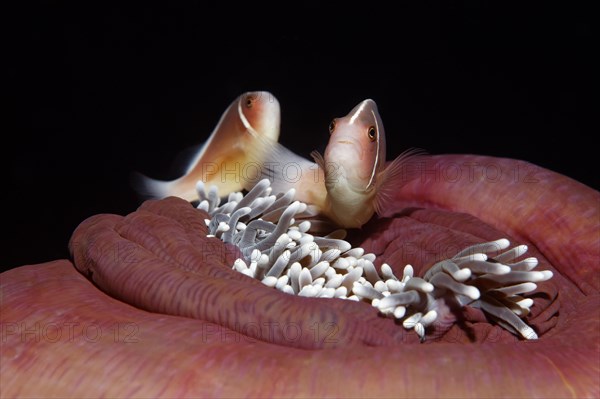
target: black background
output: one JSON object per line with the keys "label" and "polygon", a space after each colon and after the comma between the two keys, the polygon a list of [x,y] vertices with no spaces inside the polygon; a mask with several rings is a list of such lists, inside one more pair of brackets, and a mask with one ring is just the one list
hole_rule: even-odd
{"label": "black background", "polygon": [[584,121],[591,116],[592,61],[598,48],[592,44],[591,12],[570,2],[555,6],[528,2],[487,4],[473,1],[461,2],[395,4],[366,2],[326,9],[321,6],[282,2],[272,8],[255,9],[259,2],[215,7],[200,4],[127,6],[35,4],[6,17],[12,21],[6,58],[12,125],[3,144],[10,185],[2,192],[6,239],[0,255],[0,267],[4,268],[68,257],[67,242],[74,228],[84,219],[98,213],[127,214],[141,203],[129,183],[130,172],[137,170],[156,178],[176,178],[175,159],[182,150],[205,141],[228,104],[245,90],[269,90],[279,99],[282,109],[281,142],[303,156],[327,143],[327,125],[333,117],[342,116],[363,99],[372,97],[378,104],[388,136],[388,157],[393,157],[409,147],[421,147],[432,153],[473,153],[523,159],[570,176],[597,189],[600,185],[594,172],[598,150],[591,143],[592,130]]}

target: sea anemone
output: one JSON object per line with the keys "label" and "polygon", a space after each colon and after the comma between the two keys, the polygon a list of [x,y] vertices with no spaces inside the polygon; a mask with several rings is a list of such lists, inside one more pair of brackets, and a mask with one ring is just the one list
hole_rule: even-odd
{"label": "sea anemone", "polygon": [[[15,268],[0,274],[1,353],[0,380],[1,396],[120,397],[391,397],[599,397],[600,385],[598,381],[600,281],[599,265],[600,193],[569,178],[525,162],[479,156],[447,155],[430,157],[426,176],[399,189],[389,214],[376,217],[359,230],[350,230],[344,240],[377,256],[373,262],[380,277],[384,261],[401,281],[405,264],[413,265],[413,275],[426,279],[427,271],[472,245],[504,238],[528,245],[527,253],[538,259],[539,268],[554,272],[552,280],[542,282],[528,298],[534,301],[523,321],[537,332],[539,340],[524,340],[490,321],[494,313],[472,306],[453,308],[452,289],[438,301],[437,320],[427,327],[424,344],[413,330],[404,329],[401,321],[384,315],[365,300],[357,301],[287,295],[231,268],[238,258],[251,266],[252,255],[211,235],[205,221],[211,215],[178,198],[144,202],[136,211],[124,216],[108,214],[91,216],[78,226],[70,241],[72,259]],[[482,279],[481,285],[470,280],[483,277],[474,272],[463,284],[480,290],[480,301],[497,280]],[[475,165],[493,165],[498,173],[482,180]],[[497,250],[489,256],[505,265],[513,262],[495,253],[522,252],[523,246],[516,250]],[[449,175],[462,165],[469,165],[468,173]],[[443,262],[438,274],[453,274]],[[443,286],[434,281],[435,291]]]}
{"label": "sea anemone", "polygon": [[[527,339],[538,339],[536,332],[519,318],[527,315],[534,301],[520,295],[536,290],[536,282],[548,280],[553,276],[551,271],[531,271],[539,264],[535,257],[514,261],[526,253],[527,246],[521,245],[504,252],[510,243],[506,238],[470,246],[450,258],[436,263],[420,278],[415,276],[412,265],[405,265],[401,278],[397,277],[391,267],[384,262],[378,271],[375,266],[376,256],[339,238],[347,235],[343,229],[323,237],[310,234],[311,222],[302,218],[314,216],[306,204],[294,200],[294,188],[277,196],[271,194],[270,181],[264,178],[245,197],[240,193],[230,193],[227,201],[220,205],[216,187],[212,186],[207,194],[203,181],[198,181],[199,208],[211,216],[206,221],[210,235],[238,246],[245,256],[235,260],[232,268],[245,275],[260,280],[267,286],[275,288],[285,293],[304,297],[335,298],[369,302],[383,314],[401,320],[405,329],[413,329],[421,339],[425,339],[425,329],[435,322],[441,309],[449,309],[445,302],[461,307],[468,305],[480,308],[506,329]],[[499,255],[488,258],[492,252]]]}

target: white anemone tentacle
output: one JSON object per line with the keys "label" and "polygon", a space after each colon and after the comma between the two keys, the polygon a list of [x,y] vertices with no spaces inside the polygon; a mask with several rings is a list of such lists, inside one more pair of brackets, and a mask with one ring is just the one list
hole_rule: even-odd
{"label": "white anemone tentacle", "polygon": [[531,271],[539,264],[536,258],[516,259],[527,253],[527,246],[520,245],[508,250],[510,243],[504,238],[467,247],[451,258],[440,261],[429,268],[422,277],[415,276],[412,265],[406,265],[401,276],[396,276],[390,266],[384,263],[378,271],[374,264],[376,256],[359,247],[354,248],[344,239],[345,231],[339,230],[324,237],[309,234],[311,222],[299,218],[314,216],[313,208],[294,200],[295,189],[273,197],[269,180],[264,179],[245,195],[232,192],[221,206],[214,185],[207,193],[202,182],[196,184],[200,201],[198,208],[207,212],[211,218],[206,220],[210,235],[238,246],[242,251],[243,259],[237,259],[232,266],[234,270],[261,281],[266,285],[288,294],[309,297],[335,298],[369,302],[382,314],[401,320],[404,328],[414,330],[421,340],[425,339],[426,329],[435,322],[438,316],[436,301],[441,298],[450,298],[462,306],[479,307],[495,322],[509,331],[526,339],[537,339],[536,332],[521,319],[528,314],[534,301],[522,295],[537,289],[536,283],[552,278],[552,271]]}

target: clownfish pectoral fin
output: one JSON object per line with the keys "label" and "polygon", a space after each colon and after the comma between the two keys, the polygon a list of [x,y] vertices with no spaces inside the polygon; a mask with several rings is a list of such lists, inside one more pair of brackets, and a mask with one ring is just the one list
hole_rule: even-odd
{"label": "clownfish pectoral fin", "polygon": [[418,177],[427,152],[417,148],[406,150],[395,159],[386,165],[383,171],[379,172],[376,178],[374,208],[378,215],[384,215],[385,212],[392,207],[394,195],[401,187]]}
{"label": "clownfish pectoral fin", "polygon": [[316,173],[318,168],[316,164],[301,156],[296,154],[281,144],[262,138],[256,138],[247,151],[248,155],[249,166],[245,169],[249,172],[243,176],[243,181],[244,189],[249,190],[261,180],[266,178],[271,182],[272,194],[287,192],[290,188],[297,188],[297,193],[296,200],[305,201],[307,200],[302,198],[302,194],[298,188],[309,183]]}
{"label": "clownfish pectoral fin", "polygon": [[314,150],[310,153],[310,154],[313,159],[320,169],[321,168],[324,172],[325,170],[325,161],[322,155],[318,151]]}

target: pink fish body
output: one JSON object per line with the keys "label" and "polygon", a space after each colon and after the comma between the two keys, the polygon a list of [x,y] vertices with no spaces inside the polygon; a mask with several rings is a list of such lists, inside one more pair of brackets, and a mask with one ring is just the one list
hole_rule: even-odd
{"label": "pink fish body", "polygon": [[[375,102],[368,98],[356,106],[344,117],[334,119],[329,126],[330,138],[323,157],[316,150],[311,153],[316,163],[310,161],[297,155],[278,144],[262,143],[261,148],[268,147],[268,151],[264,151],[254,157],[255,161],[262,161],[265,166],[263,176],[271,179],[274,192],[284,192],[291,188],[296,188],[296,199],[316,206],[320,212],[340,227],[349,228],[357,228],[366,223],[375,212],[380,213],[386,208],[386,202],[392,193],[410,180],[407,170],[410,163],[416,161],[419,151],[413,150],[407,151],[386,165],[386,144],[384,127]],[[294,176],[289,176],[290,169],[294,171]],[[251,184],[246,184],[245,188],[250,188]],[[301,177],[297,178],[299,169]]]}
{"label": "pink fish body", "polygon": [[208,186],[215,185],[220,193],[224,195],[228,193],[242,190],[244,174],[248,172],[246,166],[250,162],[248,148],[253,147],[252,156],[262,158],[261,148],[251,144],[255,140],[267,143],[276,143],[279,137],[280,121],[280,107],[276,98],[270,93],[262,91],[244,93],[234,100],[224,112],[209,138],[195,156],[184,175],[172,181],[164,181],[156,180],[140,174],[136,174],[134,184],[140,193],[148,197],[163,198],[169,196],[177,196],[190,201],[198,199],[198,194],[196,190],[196,183],[201,180]]}

